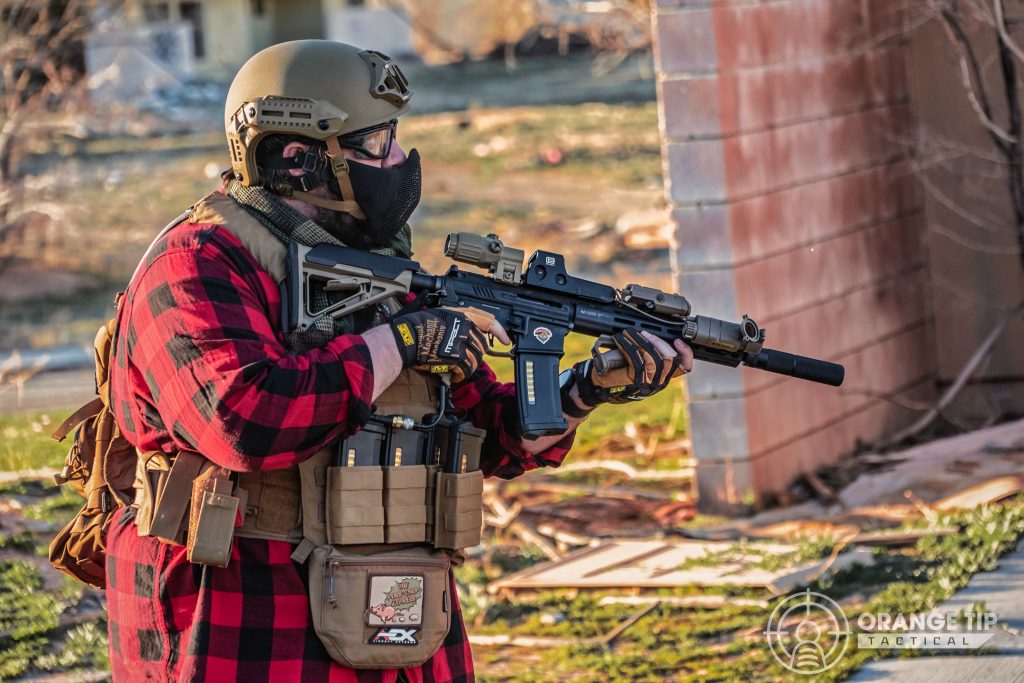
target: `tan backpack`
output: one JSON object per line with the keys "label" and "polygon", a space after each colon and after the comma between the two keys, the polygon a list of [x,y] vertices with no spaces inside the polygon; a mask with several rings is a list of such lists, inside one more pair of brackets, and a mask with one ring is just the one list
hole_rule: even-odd
{"label": "tan backpack", "polygon": [[121,434],[109,405],[109,371],[113,342],[116,332],[116,317],[107,321],[97,333],[94,344],[97,398],[85,405],[65,420],[52,436],[60,442],[74,429],[73,438],[62,472],[54,477],[58,485],[67,483],[85,498],[85,504],[72,520],[60,531],[50,544],[49,560],[55,567],[84,582],[101,588],[105,587],[106,534],[115,510],[131,503],[137,458],[136,449]]}
{"label": "tan backpack", "polygon": [[[62,472],[53,478],[57,485],[69,484],[86,499],[83,507],[52,541],[49,548],[49,560],[57,568],[75,578],[99,588],[105,588],[106,534],[115,511],[131,503],[134,498],[133,486],[138,458],[136,448],[122,436],[110,406],[109,370],[112,362],[113,345],[117,332],[117,312],[114,317],[105,322],[98,331],[94,341],[95,378],[98,396],[67,418],[51,436],[57,441],[63,441],[74,429],[73,438]],[[160,231],[150,244],[130,280],[134,280],[157,242],[173,228],[186,220],[192,211],[191,207]],[[115,297],[116,311],[120,311],[123,292]]]}

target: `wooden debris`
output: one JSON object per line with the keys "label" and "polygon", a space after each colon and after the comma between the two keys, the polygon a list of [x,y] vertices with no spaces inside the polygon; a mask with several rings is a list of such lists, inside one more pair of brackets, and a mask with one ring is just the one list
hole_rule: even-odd
{"label": "wooden debris", "polygon": [[633,615],[632,615],[621,623],[615,628],[600,639],[600,643],[607,648],[611,648],[615,640],[621,636],[627,630],[634,625],[645,616],[654,610],[661,604],[660,601],[656,601]]}
{"label": "wooden debris", "polygon": [[603,606],[619,604],[634,605],[643,605],[657,603],[666,605],[690,608],[717,609],[727,606],[736,606],[762,608],[766,609],[771,605],[770,601],[713,594],[684,596],[606,596],[600,599],[598,605]]}
{"label": "wooden debris", "polygon": [[591,495],[595,497],[634,501],[641,499],[664,501],[670,501],[671,497],[665,494],[624,487],[603,487],[587,485],[545,481],[538,480],[529,482],[530,489],[562,494],[566,493]]}
{"label": "wooden debris", "polygon": [[958,533],[959,529],[952,527],[925,527],[920,529],[902,530],[887,530],[861,533],[850,540],[851,544],[872,546],[893,547],[912,545],[924,537],[934,535],[949,535]]}
{"label": "wooden debris", "polygon": [[557,543],[574,546],[588,546],[600,543],[600,539],[591,536],[587,536],[573,533],[559,529],[549,524],[537,525],[537,531],[542,534],[555,540]]}
{"label": "wooden debris", "polygon": [[[985,451],[992,448],[1014,447],[1024,439],[1024,420],[1018,420],[993,427],[927,443],[891,455],[903,462],[884,471],[862,475],[839,493],[839,502],[848,509],[877,504],[900,503],[904,490],[911,490],[926,503],[931,503],[966,487],[1000,476],[1018,474],[1022,468],[1022,456],[1007,452],[1004,457],[994,457]],[[961,473],[967,462],[977,463],[977,468],[969,477]],[[945,469],[952,463],[957,463],[952,473]]]}
{"label": "wooden debris", "polygon": [[549,648],[571,646],[578,646],[595,640],[589,639],[516,635],[504,634],[470,634],[468,638],[470,643],[475,646],[505,646],[539,648]]}
{"label": "wooden debris", "polygon": [[1018,475],[1006,475],[978,484],[941,499],[932,504],[933,508],[944,511],[976,507],[985,504],[994,503],[1024,492],[1024,476]]}
{"label": "wooden debris", "polygon": [[593,638],[573,638],[502,634],[468,634],[469,642],[475,646],[505,646],[539,648],[572,647],[599,645],[610,648],[616,639],[657,607],[659,603],[655,601],[637,613],[632,615],[619,624],[605,635]]}
{"label": "wooden debris", "polygon": [[811,471],[804,475],[806,480],[821,501],[829,502],[835,499],[836,494],[815,472]]}
{"label": "wooden debris", "polygon": [[[510,589],[576,588],[586,589],[609,588],[666,588],[682,586],[742,586],[762,588],[773,593],[785,592],[794,587],[806,583],[807,578],[818,575],[828,563],[820,561],[807,562],[777,570],[760,569],[753,566],[759,558],[772,553],[782,554],[794,551],[794,547],[777,544],[759,545],[749,557],[730,557],[718,563],[711,561],[706,565],[701,560],[734,547],[728,543],[685,541],[629,541],[615,540],[574,552],[560,561],[544,563],[493,582],[489,588],[491,592]],[[856,563],[869,565],[872,561],[870,553],[856,550],[841,554],[830,567],[835,570]]]}
{"label": "wooden debris", "polygon": [[486,486],[484,491],[483,500],[486,507],[490,508],[493,514],[488,516],[487,523],[499,529],[506,529],[517,517],[523,508],[517,500],[510,506],[505,505],[495,487]]}
{"label": "wooden debris", "polygon": [[691,520],[695,518],[697,511],[695,501],[689,500],[668,503],[658,508],[652,512],[652,516],[663,526],[672,527]]}
{"label": "wooden debris", "polygon": [[514,521],[508,526],[509,531],[525,542],[536,547],[546,556],[552,560],[558,560],[564,556],[547,538],[542,535],[534,528],[528,524],[522,521]]}
{"label": "wooden debris", "polygon": [[564,464],[556,470],[551,471],[551,474],[558,474],[596,470],[606,470],[621,474],[632,480],[643,481],[682,480],[691,479],[694,475],[695,467],[687,467],[675,470],[640,470],[628,464],[615,460],[593,460]]}

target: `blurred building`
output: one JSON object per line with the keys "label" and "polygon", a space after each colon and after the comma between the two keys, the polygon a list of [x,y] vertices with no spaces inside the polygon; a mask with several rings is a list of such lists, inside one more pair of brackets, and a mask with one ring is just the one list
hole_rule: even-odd
{"label": "blurred building", "polygon": [[254,53],[270,45],[285,41],[308,38],[332,39],[362,44],[372,44],[382,51],[391,50],[395,55],[409,54],[411,50],[408,25],[400,14],[379,0],[192,0],[185,2],[174,0],[133,0],[134,5],[130,10],[134,18],[146,24],[169,22],[186,22],[191,29],[197,73],[214,78],[223,78],[231,74]]}

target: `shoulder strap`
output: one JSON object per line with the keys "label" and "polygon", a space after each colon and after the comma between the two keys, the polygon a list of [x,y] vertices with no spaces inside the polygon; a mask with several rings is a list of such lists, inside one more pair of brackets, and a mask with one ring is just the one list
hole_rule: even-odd
{"label": "shoulder strap", "polygon": [[192,206],[190,208],[178,216],[164,227],[154,238],[149,245],[144,253],[130,279],[129,283],[133,281],[140,271],[158,242],[163,237],[171,230],[185,221],[190,215],[192,211]]}
{"label": "shoulder strap", "polygon": [[287,247],[259,221],[235,201],[226,195],[215,193],[206,197],[192,208],[190,221],[197,223],[205,223],[216,224],[232,233],[243,244],[256,260],[279,284],[286,278]]}
{"label": "shoulder strap", "polygon": [[52,439],[59,442],[63,440],[70,432],[75,427],[86,419],[95,415],[103,408],[104,404],[101,398],[97,397],[84,405],[67,418],[61,424],[51,436]]}

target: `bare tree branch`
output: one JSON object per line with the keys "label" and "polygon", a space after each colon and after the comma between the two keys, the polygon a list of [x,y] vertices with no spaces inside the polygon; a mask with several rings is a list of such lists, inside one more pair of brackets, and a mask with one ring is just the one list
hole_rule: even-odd
{"label": "bare tree branch", "polygon": [[[984,82],[974,49],[964,31],[959,18],[950,7],[942,7],[939,13],[943,20],[943,24],[951,40],[958,50],[958,57],[961,70],[963,84],[969,100],[980,120],[989,131],[996,146],[1001,149],[1015,141],[1012,135],[993,121],[992,111],[987,92],[984,87]],[[976,91],[974,83],[978,83]]]}
{"label": "bare tree branch", "polygon": [[911,425],[888,438],[881,443],[882,448],[898,444],[906,439],[914,437],[930,426],[933,422],[943,411],[947,410],[956,397],[982,364],[989,356],[996,342],[1009,322],[1024,313],[1024,300],[1017,305],[1003,314],[997,321],[984,340],[965,364],[954,381],[943,394],[933,408]]}

